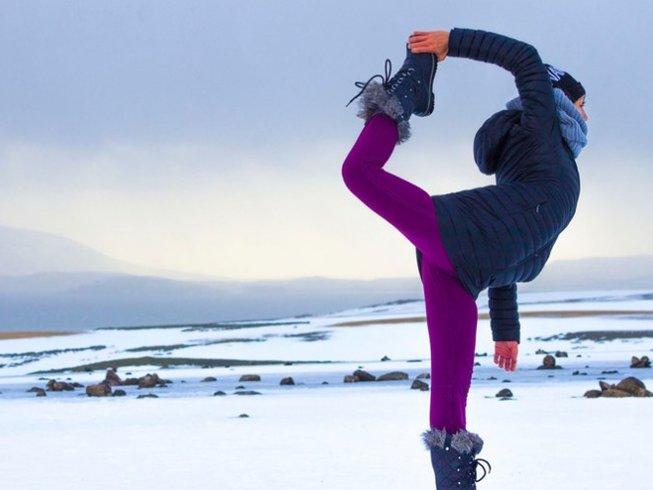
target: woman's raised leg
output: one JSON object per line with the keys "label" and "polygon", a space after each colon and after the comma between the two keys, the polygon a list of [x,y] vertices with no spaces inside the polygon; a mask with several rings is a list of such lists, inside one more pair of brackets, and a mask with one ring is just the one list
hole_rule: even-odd
{"label": "woman's raised leg", "polygon": [[343,179],[349,190],[370,208],[400,231],[425,257],[451,274],[455,274],[454,269],[446,253],[441,241],[433,202],[429,194],[421,188],[383,169],[394,149],[398,138],[397,122],[384,113],[377,113],[368,119],[342,166]]}

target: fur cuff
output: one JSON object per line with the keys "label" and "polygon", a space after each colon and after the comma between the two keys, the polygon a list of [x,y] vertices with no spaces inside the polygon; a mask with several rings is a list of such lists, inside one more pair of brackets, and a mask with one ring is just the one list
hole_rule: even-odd
{"label": "fur cuff", "polygon": [[360,108],[356,116],[363,119],[367,122],[373,115],[379,112],[383,112],[397,122],[398,130],[399,134],[397,144],[400,144],[409,139],[411,135],[410,126],[408,118],[402,119],[404,110],[396,96],[388,94],[382,84],[378,82],[372,81],[365,89],[358,102]]}
{"label": "fur cuff", "polygon": [[[464,429],[461,429],[451,435],[451,446],[460,453],[469,453],[478,454],[481,450],[483,446],[483,441],[479,435],[468,431]],[[444,447],[445,439],[447,433],[445,429],[430,428],[422,433],[422,439],[427,449],[430,449],[436,446],[440,447]]]}

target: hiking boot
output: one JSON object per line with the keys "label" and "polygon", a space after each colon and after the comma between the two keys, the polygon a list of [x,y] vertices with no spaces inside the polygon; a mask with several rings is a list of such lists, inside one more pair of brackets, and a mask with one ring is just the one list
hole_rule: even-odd
{"label": "hiking boot", "polygon": [[[454,433],[450,433],[443,429],[432,428],[422,433],[422,439],[426,447],[430,450],[432,466],[434,471],[437,490],[448,490],[455,489],[476,490],[476,482],[482,480],[491,469],[491,465],[487,460],[475,457],[481,450],[483,446],[483,440],[477,434],[461,429]],[[476,470],[480,466],[484,473],[478,480]],[[487,471],[483,463],[488,465]]]}
{"label": "hiking boot", "polygon": [[[410,137],[410,130],[409,119],[412,114],[422,117],[430,115],[434,109],[434,101],[433,84],[437,66],[437,57],[432,53],[412,53],[406,42],[406,57],[402,66],[391,79],[392,64],[389,58],[385,60],[385,76],[378,74],[374,75],[366,82],[354,82],[362,90],[348,102],[347,106],[359,96],[363,96],[360,102],[360,109],[357,116],[367,121],[376,113],[383,112],[392,118],[397,122],[399,135],[397,144],[401,144]],[[377,77],[381,77],[382,83],[372,81]]]}

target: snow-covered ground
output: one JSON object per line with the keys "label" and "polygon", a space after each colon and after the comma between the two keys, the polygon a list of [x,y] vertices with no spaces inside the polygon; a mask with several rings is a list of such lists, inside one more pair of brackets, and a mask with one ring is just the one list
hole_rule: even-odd
{"label": "snow-covered ground", "polygon": [[[428,425],[429,392],[409,389],[414,377],[429,370],[429,348],[422,301],[346,310],[323,316],[280,319],[268,322],[138,329],[95,330],[77,335],[1,341],[0,349],[0,489],[138,489],[142,488],[309,489],[434,489],[429,457],[418,436]],[[631,356],[653,355],[653,290],[520,293],[522,333],[518,371],[509,373],[494,366],[489,320],[479,320],[474,378],[468,404],[468,428],[485,438],[481,456],[492,463],[492,472],[478,484],[479,488],[550,489],[614,489],[653,488],[653,478],[646,471],[651,462],[653,398],[583,398],[585,390],[598,388],[598,378],[614,383],[628,376],[638,376],[653,392],[653,368],[629,368]],[[88,398],[81,387],[72,392],[49,392],[41,398],[25,390],[54,378],[89,384],[102,381],[106,369],[42,373],[105,361],[139,362],[143,356],[177,359],[171,368],[122,362],[117,373],[123,377],[155,372],[174,383],[146,391],[127,385],[125,397]],[[646,335],[608,340],[544,340],[535,338],[582,331],[648,331]],[[399,370],[410,375],[405,381],[343,383],[343,376],[360,367],[376,375]],[[194,359],[273,360],[276,364],[201,368],[187,363]],[[568,356],[555,359],[564,369],[538,370],[544,356],[536,350],[566,351]],[[259,396],[233,396],[238,385],[260,392]],[[493,395],[506,386],[515,394],[513,400],[500,400]],[[244,373],[260,374],[261,382],[238,382]],[[280,379],[292,375],[296,386],[279,386]],[[156,393],[159,399],[136,399],[136,393]],[[488,312],[485,304],[479,302],[481,314]],[[220,389],[228,396],[211,396]],[[218,381],[202,382],[209,375]]]}

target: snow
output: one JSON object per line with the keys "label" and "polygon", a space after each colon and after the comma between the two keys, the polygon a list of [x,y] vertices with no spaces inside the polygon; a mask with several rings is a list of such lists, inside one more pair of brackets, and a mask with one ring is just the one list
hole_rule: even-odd
{"label": "snow", "polygon": [[[430,370],[426,323],[408,320],[424,315],[424,303],[416,301],[402,304],[379,305],[293,320],[307,323],[221,330],[189,331],[186,327],[139,330],[97,330],[70,336],[0,341],[0,364],[20,363],[30,357],[6,357],[11,353],[106,345],[105,349],[47,355],[25,364],[0,368],[0,489],[117,489],[132,488],[319,489],[434,489],[433,471],[419,435],[428,425],[429,392],[408,389],[413,378]],[[478,484],[479,488],[577,489],[653,487],[646,469],[650,463],[653,398],[588,399],[581,396],[586,390],[598,388],[598,378],[611,382],[637,375],[653,392],[653,369],[629,369],[631,355],[653,355],[653,337],[603,341],[537,340],[533,337],[586,330],[651,330],[650,317],[606,315],[579,317],[523,317],[518,371],[509,373],[493,365],[489,320],[479,320],[477,343],[478,356],[467,411],[468,429],[481,435],[486,442],[480,456],[491,463],[493,471]],[[118,374],[155,372],[174,382],[167,387],[144,390],[126,386],[127,397],[90,399],[80,389],[37,398],[25,389],[46,384],[34,371],[65,368],[98,361],[140,356],[337,361],[331,363],[201,368],[193,365],[162,369],[155,366],[121,367]],[[521,311],[653,311],[652,290],[521,293]],[[342,383],[343,376],[362,366],[375,375],[397,370],[408,372],[409,381]],[[124,352],[130,348],[244,338],[267,338],[263,341],[203,345],[161,352]],[[569,357],[555,359],[564,368],[551,371],[536,370],[544,355],[534,353],[538,349],[567,351]],[[104,371],[44,375],[88,384],[102,380]],[[337,322],[404,318],[405,322],[334,327]],[[283,335],[327,331],[326,340],[309,341]],[[261,392],[259,396],[233,396],[237,384]],[[507,387],[514,392],[514,400],[498,400],[496,392]],[[238,382],[243,373],[260,373],[261,382]],[[297,386],[279,386],[279,380],[292,375]],[[159,399],[135,399],[141,392],[157,393]],[[205,376],[216,376],[217,382],[200,382]],[[227,391],[228,396],[211,396],[217,390]],[[480,312],[488,311],[480,299]],[[618,374],[602,374],[616,368]]]}

